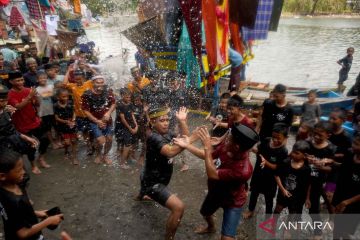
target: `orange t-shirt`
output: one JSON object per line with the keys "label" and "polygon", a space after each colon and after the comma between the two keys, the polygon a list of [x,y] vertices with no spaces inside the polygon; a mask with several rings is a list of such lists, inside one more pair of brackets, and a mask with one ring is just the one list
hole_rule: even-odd
{"label": "orange t-shirt", "polygon": [[133,93],[135,92],[139,92],[146,86],[150,84],[150,80],[147,78],[142,78],[140,83],[138,87],[135,87],[133,83],[134,82],[131,82],[127,84],[127,88]]}
{"label": "orange t-shirt", "polygon": [[83,110],[82,109],[82,95],[83,95],[85,91],[92,89],[93,85],[92,81],[90,80],[85,82],[84,82],[82,86],[79,86],[75,83],[67,83],[66,86],[72,93],[74,104],[74,111],[76,116],[79,117],[86,118],[86,116]]}

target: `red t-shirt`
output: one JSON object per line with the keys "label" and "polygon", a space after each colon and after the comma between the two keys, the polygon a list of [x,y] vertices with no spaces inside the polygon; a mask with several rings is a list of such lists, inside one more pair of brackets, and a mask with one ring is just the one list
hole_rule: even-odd
{"label": "red t-shirt", "polygon": [[[18,131],[22,133],[26,133],[33,129],[39,127],[41,123],[41,119],[38,117],[35,106],[30,102],[24,107],[14,112],[12,116],[12,121]],[[14,106],[14,107],[18,104],[22,102],[24,98],[26,98],[29,94],[31,90],[30,88],[25,88],[20,91],[16,91],[12,89],[9,91],[8,98],[8,104]]]}
{"label": "red t-shirt", "polygon": [[212,154],[213,160],[214,158],[217,169],[219,180],[208,180],[209,194],[214,194],[220,203],[222,207],[231,208],[239,208],[243,206],[246,202],[247,198],[247,182],[250,178],[253,172],[253,168],[250,162],[248,152],[244,152],[235,156],[234,158],[230,158],[227,154],[227,151],[225,147],[225,143],[220,143]]}
{"label": "red t-shirt", "polygon": [[[110,91],[106,90],[101,94],[96,94],[91,90],[87,90],[82,96],[82,109],[89,112],[96,118],[100,120],[102,119],[106,112],[108,112],[110,108],[114,103],[115,105],[115,99],[114,94]],[[108,124],[112,124],[112,119],[108,122]]]}
{"label": "red t-shirt", "polygon": [[[254,129],[255,125],[254,127],[254,122],[249,118],[247,116],[243,116],[245,117],[239,122],[236,123],[238,123],[246,126],[250,128]],[[229,128],[233,127],[234,123],[234,121],[230,119],[228,121],[228,128]]]}

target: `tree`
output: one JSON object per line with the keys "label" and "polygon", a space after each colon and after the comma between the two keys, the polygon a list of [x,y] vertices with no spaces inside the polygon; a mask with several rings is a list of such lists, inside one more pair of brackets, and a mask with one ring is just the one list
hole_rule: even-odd
{"label": "tree", "polygon": [[310,15],[314,15],[317,5],[319,1],[320,0],[313,0],[312,10],[311,11]]}

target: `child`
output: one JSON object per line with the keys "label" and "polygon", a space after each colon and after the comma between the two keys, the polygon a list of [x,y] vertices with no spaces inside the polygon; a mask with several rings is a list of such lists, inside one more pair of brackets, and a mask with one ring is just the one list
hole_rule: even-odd
{"label": "child", "polygon": [[238,95],[233,95],[233,96],[229,98],[227,106],[228,112],[228,122],[226,123],[222,123],[221,121],[217,120],[216,119],[215,124],[219,127],[226,128],[230,128],[236,124],[241,124],[254,129],[254,125],[251,119],[246,116],[242,111],[243,103],[243,99]]}
{"label": "child", "polygon": [[304,140],[305,141],[310,141],[310,133],[311,135],[312,128],[311,124],[310,124],[306,122],[303,122],[301,123],[296,136],[296,141]]}
{"label": "child", "polygon": [[138,126],[134,115],[134,111],[133,107],[131,103],[131,93],[128,89],[124,88],[121,91],[121,99],[117,107],[116,116],[117,114],[116,125],[116,135],[118,144],[118,148],[120,151],[121,160],[120,161],[120,167],[123,169],[129,169],[127,162],[129,158],[130,152],[135,142],[135,136],[138,131]]}
{"label": "child", "polygon": [[42,71],[38,71],[37,75],[38,87],[36,88],[39,98],[40,103],[37,109],[38,109],[38,114],[42,121],[42,124],[53,147],[53,149],[58,149],[60,146],[56,144],[56,143],[53,138],[52,133],[51,131],[54,125],[54,116],[53,103],[52,99],[54,94],[54,85],[52,84],[47,84],[47,75],[46,73]]}
{"label": "child", "polygon": [[[45,130],[44,130],[40,119],[37,115],[35,108],[39,103],[38,101],[36,89],[34,88],[24,88],[24,80],[20,72],[9,72],[9,80],[13,88],[9,91],[8,96],[9,104],[17,109],[12,116],[12,121],[15,127],[20,133],[36,137],[39,141],[39,152],[38,161],[40,165],[45,168],[51,167],[45,162],[45,154],[50,143]],[[35,163],[35,152],[29,159],[31,163],[32,167],[32,172],[35,174],[40,174],[41,172]]]}
{"label": "child", "polygon": [[[331,124],[332,129],[331,134],[329,141],[336,146],[336,152],[333,159],[339,164],[344,162],[344,157],[349,151],[351,147],[351,139],[342,126],[346,119],[346,112],[341,109],[334,109],[330,115],[329,121]],[[337,172],[338,170],[336,166],[333,166],[331,171],[327,177],[325,188],[325,193],[327,197],[329,202],[331,202],[336,186]]]}
{"label": "child", "polygon": [[[331,133],[331,126],[329,122],[321,121],[315,125],[312,134],[312,140],[309,142],[310,144],[309,156],[307,158],[310,165],[311,171],[311,189],[309,197],[307,200],[307,207],[309,207],[309,213],[312,214],[313,221],[321,221],[320,214],[320,197],[323,196],[325,201],[329,208],[330,203],[328,202],[323,189],[323,185],[326,179],[326,175],[331,172],[331,167],[327,165],[334,156],[336,151],[336,147],[332,143],[328,141]],[[315,231],[315,236],[321,235],[321,230],[317,228]]]}
{"label": "child", "polygon": [[[23,161],[20,154],[5,148],[0,150],[0,185],[1,213],[4,224],[5,240],[28,239],[43,239],[41,231],[48,226],[60,224],[63,219],[63,214],[60,214],[48,217],[45,211],[34,211],[24,188],[19,187],[19,183],[23,181],[24,174]],[[42,222],[38,222],[38,218],[42,218]]]}
{"label": "child", "polygon": [[228,101],[230,97],[230,93],[223,93],[220,98],[220,101],[219,106],[215,107],[212,109],[210,114],[207,118],[212,124],[213,122],[213,129],[211,133],[213,137],[220,137],[224,135],[228,130],[227,128],[221,127],[215,124],[218,122],[225,123],[229,122],[228,121],[228,116],[227,109]]}
{"label": "child", "polygon": [[277,218],[284,208],[288,208],[290,214],[296,214],[290,217],[297,217],[301,216],[303,208],[305,201],[308,197],[310,182],[310,169],[307,163],[306,159],[306,155],[310,148],[309,143],[305,141],[297,141],[294,145],[289,157],[289,161],[282,165],[278,165],[275,175],[275,179],[279,188],[279,192],[277,196],[276,206],[274,210],[275,217]]}
{"label": "child", "polygon": [[[356,239],[349,236],[355,234],[355,231],[360,220],[360,150],[360,137],[356,136],[353,141],[352,148],[352,152],[348,152],[344,158],[344,162],[341,166],[338,173],[338,178],[336,184],[336,188],[333,199],[332,204],[335,209],[334,234],[334,239]],[[351,219],[349,222],[349,218],[344,218],[342,214],[351,214]]]}
{"label": "child", "polygon": [[266,208],[266,214],[272,214],[273,210],[273,199],[275,196],[277,189],[277,185],[274,176],[276,170],[279,165],[283,164],[284,160],[288,157],[288,151],[286,145],[288,134],[288,129],[286,125],[279,123],[275,124],[272,132],[272,137],[267,139],[259,145],[258,150],[256,163],[250,186],[251,193],[250,198],[249,207],[248,205],[249,210],[243,214],[244,218],[251,218],[255,209],[258,197],[260,193],[264,194],[265,198]]}
{"label": "child", "polygon": [[339,92],[343,92],[344,91],[344,87],[343,83],[347,80],[349,71],[350,71],[353,59],[354,49],[353,47],[349,47],[347,50],[347,55],[343,58],[337,61],[338,64],[342,66],[342,67],[339,72],[339,79],[337,85],[338,83],[338,90]]}
{"label": "child", "polygon": [[[73,165],[78,165],[79,163],[77,156],[77,134],[75,120],[75,115],[73,106],[69,104],[69,94],[68,90],[64,89],[59,89],[57,95],[58,101],[54,107],[55,119],[57,122],[57,128],[62,137],[64,143],[65,155],[65,159],[67,160],[71,159]],[[69,147],[71,147],[71,156],[69,151]]]}
{"label": "child", "polygon": [[135,138],[136,138],[136,142],[133,150],[139,149],[138,148],[138,142],[141,141],[141,150],[138,162],[139,165],[142,166],[144,162],[146,144],[146,130],[147,122],[146,113],[142,102],[141,95],[137,93],[136,92],[133,96],[133,104],[134,114],[138,127],[138,131]]}
{"label": "child", "polygon": [[317,96],[316,90],[310,90],[308,93],[308,101],[304,102],[301,109],[301,123],[306,122],[312,125],[312,126],[319,122],[321,115],[321,109],[319,104],[317,103],[316,102],[316,94]]}

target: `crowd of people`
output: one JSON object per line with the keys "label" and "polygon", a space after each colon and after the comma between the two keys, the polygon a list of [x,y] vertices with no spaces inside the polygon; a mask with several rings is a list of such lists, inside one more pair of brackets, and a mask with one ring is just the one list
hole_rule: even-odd
{"label": "crowd of people", "polygon": [[[216,232],[214,213],[220,208],[224,209],[221,232],[221,240],[235,239],[238,226],[242,218],[248,219],[255,215],[258,196],[264,194],[267,214],[279,214],[286,207],[290,214],[301,215],[305,206],[315,221],[320,221],[321,198],[329,213],[336,213],[334,221],[334,238],[347,238],[353,234],[360,219],[360,137],[348,135],[342,126],[348,115],[343,109],[333,109],[328,121],[321,121],[321,109],[316,100],[316,91],[308,92],[308,101],[303,104],[301,123],[291,150],[287,141],[294,117],[293,109],[286,99],[286,86],[279,84],[275,86],[269,98],[264,101],[261,112],[256,120],[249,117],[244,109],[244,100],[235,93],[222,93],[218,104],[205,119],[213,125],[210,132],[206,126],[199,126],[191,133],[187,123],[188,116],[189,96],[183,85],[184,76],[175,72],[166,74],[166,80],[155,71],[141,72],[140,67],[132,67],[131,74],[134,79],[118,92],[107,85],[106,78],[95,69],[88,65],[84,56],[77,54],[63,70],[57,62],[43,64],[32,56],[25,58],[25,68],[7,70],[0,54],[1,82],[0,89],[0,204],[6,239],[43,239],[41,231],[46,227],[59,224],[63,219],[61,212],[45,211],[34,211],[26,192],[31,173],[24,171],[23,154],[30,161],[32,174],[39,174],[49,168],[47,151],[50,145],[55,149],[63,147],[65,159],[75,165],[79,165],[78,139],[85,141],[88,156],[94,155],[94,163],[112,165],[113,161],[109,156],[115,135],[120,169],[130,169],[129,160],[135,158],[137,165],[141,168],[139,193],[135,200],[142,201],[155,201],[171,211],[166,223],[165,240],[173,239],[185,210],[181,197],[171,192],[168,186],[172,176],[174,160],[180,159],[183,171],[188,169],[183,152],[185,150],[204,161],[208,182],[208,190],[200,211],[207,224],[194,229],[199,234]],[[353,222],[345,224],[336,217],[344,213],[357,214]],[[250,161],[250,154],[256,154],[256,162],[254,168]],[[322,231],[316,228],[314,239],[321,239]],[[243,209],[248,199],[248,191],[250,191],[248,209]],[[203,145],[193,144],[199,140]]]}

